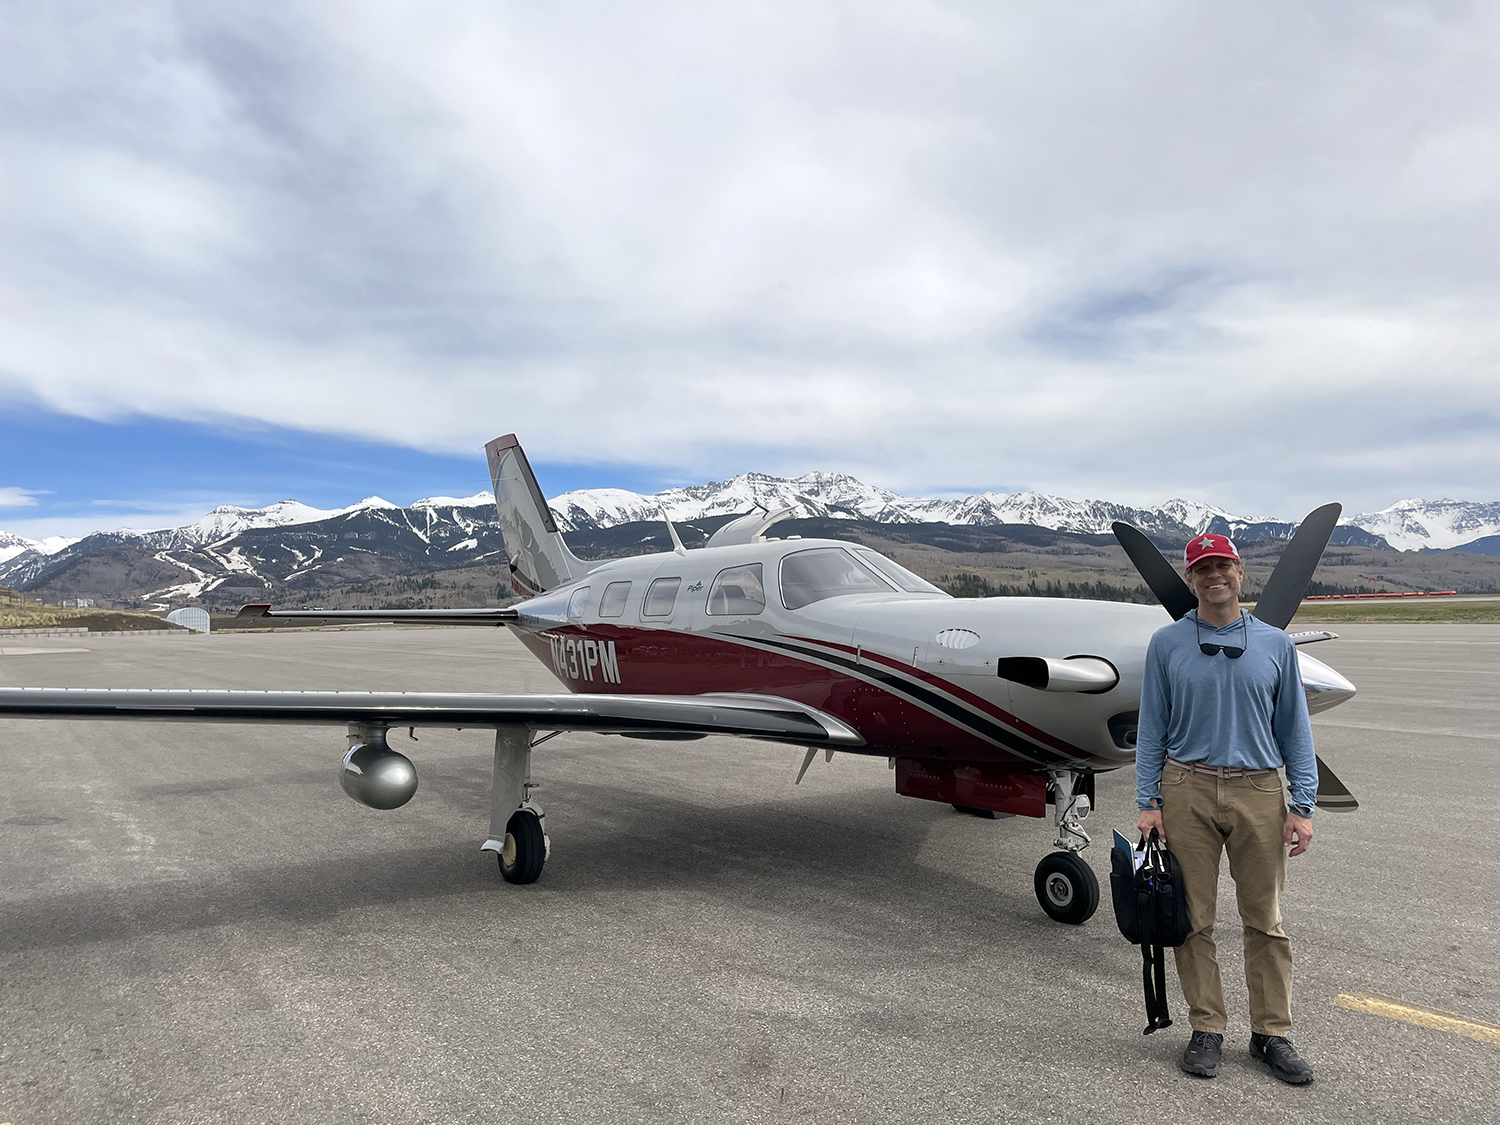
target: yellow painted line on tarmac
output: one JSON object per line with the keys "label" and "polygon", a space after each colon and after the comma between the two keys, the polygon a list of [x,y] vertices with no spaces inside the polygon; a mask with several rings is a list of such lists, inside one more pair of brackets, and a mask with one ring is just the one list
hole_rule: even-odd
{"label": "yellow painted line on tarmac", "polygon": [[1464,1017],[1457,1014],[1410,1004],[1391,998],[1374,994],[1341,994],[1331,1002],[1334,1006],[1375,1015],[1431,1029],[1444,1031],[1494,1045],[1500,1046],[1500,1026]]}

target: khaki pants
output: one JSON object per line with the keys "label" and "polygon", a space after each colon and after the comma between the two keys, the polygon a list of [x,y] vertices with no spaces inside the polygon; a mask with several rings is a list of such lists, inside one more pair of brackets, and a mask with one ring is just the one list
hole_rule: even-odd
{"label": "khaki pants", "polygon": [[1244,932],[1244,952],[1252,1031],[1270,1035],[1289,1035],[1292,964],[1289,940],[1283,929],[1279,903],[1288,864],[1282,837],[1287,814],[1280,775],[1274,771],[1226,779],[1167,763],[1162,777],[1163,823],[1168,845],[1182,868],[1192,930],[1184,945],[1175,950],[1175,959],[1193,1030],[1223,1033],[1227,1024],[1214,932],[1221,853],[1227,850]]}

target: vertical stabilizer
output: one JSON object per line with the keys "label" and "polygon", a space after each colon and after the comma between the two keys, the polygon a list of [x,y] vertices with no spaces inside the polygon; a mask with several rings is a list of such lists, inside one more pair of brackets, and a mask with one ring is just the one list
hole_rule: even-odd
{"label": "vertical stabilizer", "polygon": [[513,586],[522,596],[533,596],[583,576],[596,566],[578,559],[566,545],[515,434],[509,434],[493,440],[485,446]]}

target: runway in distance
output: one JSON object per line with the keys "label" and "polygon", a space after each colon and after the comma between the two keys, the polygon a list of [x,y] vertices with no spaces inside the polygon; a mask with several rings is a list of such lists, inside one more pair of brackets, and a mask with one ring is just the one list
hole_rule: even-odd
{"label": "runway in distance", "polygon": [[[1058,836],[1033,873],[1038,902],[1057,921],[1081,924],[1097,909],[1100,888],[1082,858],[1097,773],[1132,765],[1145,652],[1153,632],[1197,604],[1179,574],[1138,529],[1116,523],[1116,535],[1162,606],[1048,598],[956,599],[873,550],[845,541],[767,536],[792,510],[750,512],[722,526],[701,549],[685,550],[671,524],[672,552],[596,561],[579,560],[564,542],[515,435],[488,442],[486,452],[513,585],[527,600],[507,608],[385,611],[305,611],[246,605],[241,615],[274,618],[428,623],[510,628],[568,691],[562,695],[0,688],[0,716],[99,720],[336,723],[348,725],[340,782],[351,797],[379,810],[400,807],[417,792],[416,765],[386,743],[389,728],[425,726],[495,728],[491,824],[482,848],[496,853],[502,877],[516,884],[537,880],[551,849],[543,811],[530,792],[532,750],[557,732],[588,731],[662,740],[687,740],[718,733],[806,746],[798,781],[820,750],[887,757],[898,793],[991,815],[1053,816]],[[1281,629],[1291,622],[1339,515],[1339,505],[1326,505],[1302,522],[1257,602],[1256,617]],[[1311,712],[1322,711],[1354,696],[1350,681],[1298,648],[1300,671]],[[1320,759],[1319,807],[1349,811],[1357,803]],[[1333,637],[1333,633],[1293,634],[1299,645]]]}

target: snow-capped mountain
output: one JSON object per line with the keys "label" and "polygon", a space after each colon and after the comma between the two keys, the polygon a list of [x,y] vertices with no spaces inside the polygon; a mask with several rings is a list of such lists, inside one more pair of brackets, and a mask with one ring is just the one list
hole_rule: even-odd
{"label": "snow-capped mountain", "polygon": [[1381,536],[1394,548],[1400,550],[1451,549],[1500,532],[1500,502],[1480,503],[1444,499],[1433,501],[1407,498],[1377,512],[1352,516],[1341,521]]}
{"label": "snow-capped mountain", "polygon": [[[957,498],[908,498],[844,474],[817,472],[791,479],[749,472],[727,480],[646,495],[616,488],[568,491],[548,501],[563,531],[598,531],[633,522],[659,520],[663,513],[678,523],[742,513],[758,506],[771,510],[792,507],[796,517],[987,526],[1023,523],[1062,532],[1106,535],[1113,520],[1124,520],[1160,536],[1185,538],[1208,529],[1249,540],[1289,538],[1294,522],[1238,516],[1212,505],[1179,498],[1146,508],[1098,500],[1074,500],[1037,492],[983,493]],[[478,557],[497,550],[498,528],[490,492],[463,497],[431,496],[404,508],[374,496],[342,509],[319,509],[288,499],[257,510],[226,505],[185,526],[148,531],[126,530],[96,533],[81,540],[56,538],[41,542],[0,531],[0,583],[18,585],[39,580],[82,557],[129,547],[193,579],[188,585],[206,591],[227,580],[254,577],[283,582],[328,565],[323,553],[343,549],[312,540],[337,528],[336,541],[361,538],[346,521],[357,518],[379,537],[410,535],[413,546],[402,551],[447,558]],[[1500,503],[1404,500],[1382,511],[1345,518],[1333,541],[1357,546],[1404,549],[1449,549],[1500,533]],[[259,539],[282,530],[299,537],[279,546]],[[248,536],[259,536],[254,555],[236,553]],[[261,576],[256,558],[271,568]]]}
{"label": "snow-capped mountain", "polygon": [[501,554],[502,542],[492,500],[485,506],[449,498],[433,498],[405,509],[377,497],[331,513],[289,501],[256,511],[225,507],[186,527],[143,532],[130,530],[93,533],[50,555],[28,547],[0,563],[0,585],[64,597],[82,592],[117,603],[163,607],[209,596],[227,602],[251,600],[272,590],[306,598],[327,587],[467,565]]}
{"label": "snow-capped mountain", "polygon": [[273,527],[315,522],[339,514],[336,510],[318,509],[287,498],[265,508],[251,510],[229,505],[220,505],[196,522],[182,527],[142,533],[143,538],[153,541],[151,545],[169,549],[210,544],[225,540],[252,528]]}
{"label": "snow-capped mountain", "polygon": [[548,502],[563,530],[603,528],[634,521],[660,519],[687,520],[747,511],[757,505],[772,510],[793,506],[795,517],[863,519],[886,523],[938,522],[970,525],[1031,524],[1057,530],[1094,534],[1108,533],[1111,522],[1124,519],[1149,531],[1172,533],[1185,527],[1191,532],[1201,531],[1215,517],[1246,523],[1263,522],[1234,516],[1216,507],[1178,498],[1148,509],[1095,500],[1077,501],[1035,492],[1003,493],[988,492],[955,499],[907,498],[838,473],[812,473],[791,479],[758,474],[742,474],[726,481],[644,495],[618,489],[590,489],[563,493]]}
{"label": "snow-capped mountain", "polygon": [[36,542],[8,532],[0,531],[0,563],[24,552],[35,548]]}
{"label": "snow-capped mountain", "polygon": [[186,526],[139,533],[123,532],[119,534],[138,534],[147,545],[161,549],[177,549],[215,544],[230,539],[247,530],[313,523],[354,512],[369,510],[400,510],[399,506],[375,495],[346,508],[327,510],[315,508],[289,498],[260,509],[246,509],[230,505],[216,507],[200,520]]}
{"label": "snow-capped mountain", "polygon": [[[328,510],[316,508],[288,498],[261,509],[247,509],[231,505],[216,507],[199,520],[183,526],[143,531],[123,528],[79,538],[53,537],[38,541],[0,531],[0,565],[30,550],[44,556],[51,556],[88,538],[101,535],[118,542],[138,541],[142,546],[158,550],[179,550],[207,546],[228,540],[248,530],[307,524],[365,510],[401,510],[399,506],[375,495],[345,508]],[[418,504],[438,502],[420,500]]]}
{"label": "snow-capped mountain", "polygon": [[[129,529],[40,542],[0,531],[0,583],[45,597],[98,596],[121,605],[171,606],[194,600],[224,606],[264,598],[316,603],[324,591],[449,570],[504,565],[504,547],[492,496],[487,490],[467,497],[434,496],[403,508],[376,496],[336,510],[318,509],[290,499],[256,510],[224,505],[186,526],[145,531]],[[636,529],[624,529],[624,540],[611,530],[630,523],[659,521],[664,512],[694,542],[702,543],[722,519],[760,506],[770,510],[791,507],[795,517],[869,521],[889,524],[1032,525],[1063,534],[1107,535],[1111,522],[1124,519],[1167,542],[1210,530],[1247,541],[1286,540],[1297,526],[1293,522],[1237,516],[1219,507],[1178,498],[1148,508],[1029,492],[989,492],[956,498],[909,498],[838,473],[812,473],[792,479],[751,473],[728,480],[645,495],[621,489],[576,490],[549,500],[560,528],[593,543],[592,551],[631,551],[645,541]],[[1375,513],[1348,517],[1334,533],[1334,543],[1375,549],[1450,549],[1500,535],[1500,503],[1407,500]]]}
{"label": "snow-capped mountain", "polygon": [[29,551],[33,551],[40,555],[50,556],[79,541],[78,539],[59,536],[47,537],[41,540],[33,540],[0,530],[0,564]]}
{"label": "snow-capped mountain", "polygon": [[894,522],[890,513],[891,506],[909,503],[895,493],[865,484],[844,474],[819,472],[789,479],[754,473],[742,474],[724,482],[669,489],[649,496],[618,489],[590,489],[563,493],[547,502],[564,530],[615,526],[622,523],[661,518],[663,512],[671,520],[687,520],[749,511],[758,505],[771,510],[794,507],[798,518],[830,517]]}

